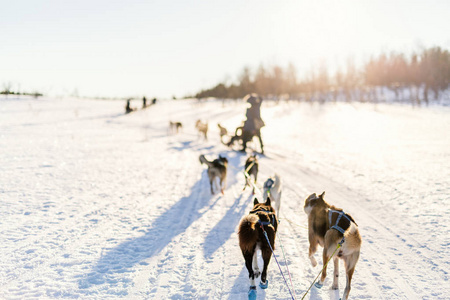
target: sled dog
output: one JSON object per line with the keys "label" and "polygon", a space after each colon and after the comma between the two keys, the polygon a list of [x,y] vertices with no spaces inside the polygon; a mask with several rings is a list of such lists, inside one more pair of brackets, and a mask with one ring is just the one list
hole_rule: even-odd
{"label": "sled dog", "polygon": [[205,140],[207,140],[208,124],[209,123],[204,123],[200,120],[197,120],[195,126],[195,127],[198,131],[200,135],[203,134]]}
{"label": "sled dog", "polygon": [[257,180],[259,164],[256,155],[252,155],[246,160],[244,172],[246,172],[245,178],[246,180],[245,185],[243,190],[245,190],[247,186],[253,186],[253,188],[252,193],[255,194],[255,189],[254,185],[251,184],[251,176],[253,176],[254,184],[256,184]]}
{"label": "sled dog", "polygon": [[[339,258],[344,261],[346,276],[346,285],[342,299],[348,299],[349,293],[351,289],[351,282],[355,267],[359,257],[362,240],[357,225],[352,217],[341,209],[327,203],[324,199],[325,191],[320,195],[312,194],[305,199],[304,212],[308,215],[309,246],[309,257],[312,264],[315,268],[317,262],[313,256],[317,249],[318,244],[323,247],[323,265],[325,265],[333,253],[337,248],[339,243],[343,241],[342,245],[333,257],[334,267],[334,272],[332,289],[338,289],[339,263]],[[321,288],[327,275],[325,267],[324,269],[321,278],[316,284],[316,287]]]}
{"label": "sled dog", "polygon": [[264,184],[263,191],[264,199],[266,199],[270,196],[274,208],[276,212],[278,218],[280,218],[281,195],[282,189],[281,191],[282,185],[281,178],[278,174],[274,174],[274,176],[267,179],[265,183]]}
{"label": "sled dog", "polygon": [[211,190],[211,194],[215,195],[214,194],[214,191],[213,186],[216,178],[219,178],[220,182],[220,185],[221,193],[224,194],[224,188],[226,188],[226,184],[227,168],[228,162],[227,158],[223,157],[219,155],[219,158],[212,161],[208,161],[203,154],[199,158],[199,159],[202,164],[206,164],[208,167],[207,173],[209,178]]}
{"label": "sled dog", "polygon": [[170,132],[173,133],[178,133],[179,131],[182,127],[182,123],[180,122],[175,122],[169,121]]}
{"label": "sled dog", "polygon": [[[245,265],[248,271],[250,283],[249,299],[256,299],[256,289],[255,278],[258,278],[261,274],[260,286],[263,290],[268,287],[267,272],[272,253],[271,247],[273,250],[275,246],[275,239],[278,222],[275,211],[271,205],[271,200],[269,196],[265,203],[259,203],[255,197],[254,202],[254,206],[251,212],[241,220],[238,231],[239,241],[239,245],[245,260]],[[263,271],[261,273],[257,263],[257,250],[261,250],[262,257],[264,262]]]}
{"label": "sled dog", "polygon": [[219,128],[220,132],[219,131],[220,137],[220,139],[223,144],[224,144],[223,137],[229,134],[228,133],[228,132],[226,128],[221,126],[221,124],[217,124]]}

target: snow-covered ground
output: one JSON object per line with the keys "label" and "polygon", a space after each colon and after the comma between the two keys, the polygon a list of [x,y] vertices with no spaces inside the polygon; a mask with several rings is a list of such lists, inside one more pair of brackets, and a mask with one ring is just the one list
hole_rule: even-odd
{"label": "snow-covered ground", "polygon": [[[237,227],[240,220],[251,208],[253,198],[249,189],[242,192],[244,177],[242,172],[246,155],[229,149],[220,143],[217,122],[232,130],[244,119],[245,104],[241,102],[162,101],[151,107],[124,116],[124,102],[69,99],[10,99],[0,99],[0,297],[7,299],[41,298],[136,299],[247,299],[248,276],[238,244]],[[290,102],[277,105],[265,101],[261,113],[267,125],[262,132],[267,156],[260,156],[260,179],[258,185],[275,172],[280,173],[284,184],[276,254],[284,273],[287,267],[279,247],[282,242],[297,298],[301,299],[322,266],[320,249],[316,255],[320,265],[313,269],[308,258],[307,224],[302,202],[308,194],[325,192],[329,202],[343,208],[355,218],[363,238],[361,256],[355,271],[350,299],[448,299],[450,294],[449,274],[450,230],[450,109],[441,107],[423,108],[383,104],[339,103],[322,105]],[[201,153],[212,159],[221,154],[229,158],[228,186],[224,194],[211,196],[205,168],[197,160]],[[258,289],[258,299],[290,299],[289,293],[274,259],[268,268],[269,289]],[[312,288],[305,299],[339,299],[345,285],[345,276],[341,267],[340,291],[331,290],[331,271],[322,290]],[[209,141],[199,139],[193,125],[197,119],[210,121]],[[180,134],[168,134],[168,120],[183,122],[183,128]]]}

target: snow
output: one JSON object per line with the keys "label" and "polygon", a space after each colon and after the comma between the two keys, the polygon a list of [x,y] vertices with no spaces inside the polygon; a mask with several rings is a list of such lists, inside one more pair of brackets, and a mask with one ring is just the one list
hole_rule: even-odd
{"label": "snow", "polygon": [[[202,103],[192,100],[162,101],[151,107],[125,115],[123,101],[38,98],[0,98],[0,223],[1,233],[0,256],[0,297],[7,299],[41,298],[150,299],[247,299],[248,275],[238,244],[237,229],[240,220],[252,207],[251,189],[242,192],[244,182],[243,167],[247,155],[230,150],[220,143],[217,122],[233,131],[244,118],[245,104],[241,102],[206,101]],[[415,107],[393,104],[341,103],[313,104],[290,102],[278,104],[266,101],[261,109],[266,126],[262,132],[267,156],[260,156],[259,186],[276,171],[283,179],[281,218],[275,252],[284,273],[286,269],[280,246],[281,241],[298,300],[302,297],[319,272],[322,264],[320,250],[315,254],[320,266],[313,268],[308,260],[307,221],[303,208],[304,199],[310,194],[325,191],[328,202],[343,208],[355,218],[363,239],[361,254],[352,282],[351,299],[449,299],[450,208],[450,109],[446,107]],[[225,193],[211,196],[205,168],[197,160],[201,153],[212,159],[221,154],[229,158],[228,185]],[[269,289],[258,289],[258,299],[291,299],[274,258],[268,268]],[[323,289],[312,288],[305,299],[339,299],[345,285],[345,275],[340,267],[340,291],[331,290],[330,267]],[[210,123],[209,141],[205,141],[197,135],[193,124],[198,118]],[[168,134],[168,120],[183,122],[183,128],[180,134]]]}

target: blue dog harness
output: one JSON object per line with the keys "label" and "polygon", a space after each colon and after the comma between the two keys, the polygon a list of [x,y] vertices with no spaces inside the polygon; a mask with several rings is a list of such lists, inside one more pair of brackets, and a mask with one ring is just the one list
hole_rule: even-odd
{"label": "blue dog harness", "polygon": [[272,187],[274,183],[274,181],[270,178],[265,182],[264,187],[265,188],[266,188],[270,190]]}
{"label": "blue dog harness", "polygon": [[260,220],[259,219],[257,223],[262,226],[273,225],[271,222],[264,222]]}
{"label": "blue dog harness", "polygon": [[[330,209],[329,209],[328,213],[330,228],[338,231],[344,234],[346,230],[350,227],[352,221],[350,217],[342,211],[338,211]],[[333,214],[338,214],[336,221],[333,226],[332,223],[332,218]],[[344,226],[345,228],[341,227]],[[341,218],[344,217],[344,219]]]}
{"label": "blue dog harness", "polygon": [[273,215],[274,216],[275,214],[274,212],[265,210],[266,209],[259,209],[250,211],[250,214],[257,214],[258,212],[262,212],[266,214],[267,214],[271,220],[270,222],[258,220],[258,222],[256,222],[262,226],[272,225],[275,226],[275,221],[276,223],[275,217],[271,217],[269,216]]}

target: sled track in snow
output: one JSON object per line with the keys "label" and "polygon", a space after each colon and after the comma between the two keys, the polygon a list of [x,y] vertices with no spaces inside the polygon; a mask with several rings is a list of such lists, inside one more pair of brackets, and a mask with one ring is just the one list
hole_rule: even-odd
{"label": "sled track in snow", "polygon": [[[413,299],[420,295],[434,297],[444,297],[441,293],[436,294],[432,291],[438,290],[439,282],[446,280],[447,272],[434,262],[427,250],[415,241],[396,232],[387,225],[382,223],[376,218],[377,214],[366,211],[356,202],[351,201],[351,199],[365,199],[345,186],[344,186],[310,170],[306,170],[297,165],[292,165],[292,162],[265,160],[264,162],[272,172],[277,172],[282,176],[283,184],[283,189],[291,190],[292,194],[301,197],[297,199],[289,199],[290,203],[298,203],[299,207],[291,209],[291,216],[298,212],[303,214],[303,201],[309,193],[326,191],[326,196],[331,204],[342,206],[344,210],[351,212],[360,226],[360,231],[363,238],[362,254],[354,275],[363,273],[365,275],[354,278],[352,286],[354,290],[358,281],[375,286],[382,299],[397,298]],[[432,277],[433,286],[425,286],[423,290],[419,290],[415,287],[408,284],[408,279],[423,276]],[[282,210],[286,214],[286,193],[283,193]],[[411,268],[405,268],[405,266],[415,265],[416,274],[409,274]],[[309,191],[302,195],[298,190],[303,187]],[[382,245],[396,245],[395,248],[387,248]],[[320,246],[316,256],[322,252]],[[305,229],[305,234],[304,238],[307,239],[307,230]],[[396,276],[386,276],[394,272]],[[330,283],[330,278],[329,274],[326,281]],[[307,247],[303,251],[307,254]],[[394,256],[396,261],[391,260]],[[308,226],[306,222],[302,225]],[[389,254],[379,255],[388,252]]]}

